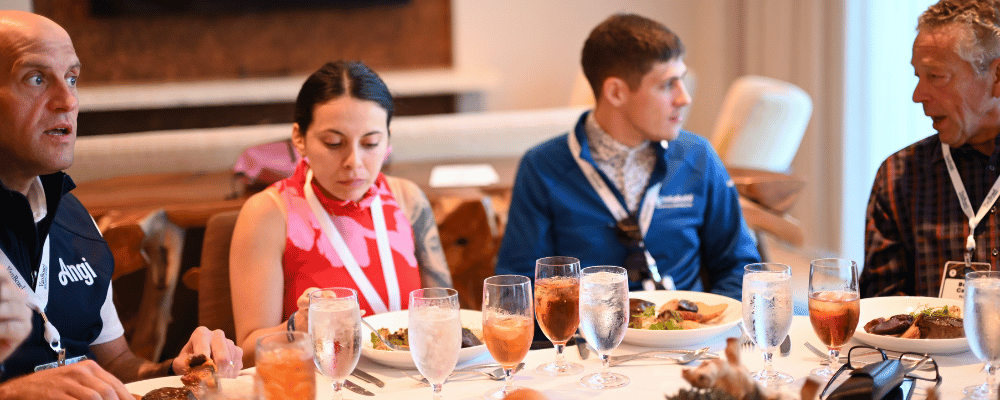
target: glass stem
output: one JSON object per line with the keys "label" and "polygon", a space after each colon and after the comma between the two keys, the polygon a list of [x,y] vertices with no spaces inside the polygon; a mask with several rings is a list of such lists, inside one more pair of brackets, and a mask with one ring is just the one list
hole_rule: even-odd
{"label": "glass stem", "polygon": [[602,370],[601,375],[602,377],[606,377],[610,374],[609,370],[610,366],[609,364],[610,360],[609,358],[610,354],[600,354],[600,356],[602,363]]}
{"label": "glass stem", "polygon": [[515,388],[512,382],[513,376],[513,368],[508,368],[504,367],[505,382],[502,390],[504,392],[505,396],[514,390]]}
{"label": "glass stem", "polygon": [[828,370],[832,368],[830,366],[838,365],[839,361],[839,356],[840,350],[838,349],[830,349],[829,352],[828,356],[829,364],[827,367]]}
{"label": "glass stem", "polygon": [[556,355],[555,364],[559,370],[565,369],[566,363],[565,358],[563,353],[565,347],[565,343],[553,343],[556,351]]}
{"label": "glass stem", "polygon": [[996,381],[996,377],[995,377],[998,366],[990,364],[987,364],[987,380],[986,384],[988,387],[988,393],[993,393],[997,390]]}
{"label": "glass stem", "polygon": [[772,352],[768,351],[763,351],[764,363],[764,367],[762,372],[762,376],[769,377],[773,375],[772,358]]}
{"label": "glass stem", "polygon": [[343,395],[342,390],[344,382],[343,381],[339,381],[333,380],[332,382],[333,390],[334,388],[333,400],[339,400],[343,399]]}
{"label": "glass stem", "polygon": [[437,383],[430,385],[432,386],[433,394],[433,399],[437,400],[442,398],[441,392],[442,390],[443,384],[439,383]]}

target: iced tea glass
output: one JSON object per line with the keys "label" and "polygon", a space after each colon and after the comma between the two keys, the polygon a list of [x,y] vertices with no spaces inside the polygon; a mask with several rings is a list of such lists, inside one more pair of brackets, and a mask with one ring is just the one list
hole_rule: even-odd
{"label": "iced tea glass", "polygon": [[302,332],[280,332],[263,336],[257,341],[255,353],[256,369],[254,389],[255,397],[262,400],[313,400],[316,396],[316,379],[313,363],[313,351],[309,336]]}
{"label": "iced tea glass", "polygon": [[526,356],[532,343],[534,330],[534,318],[531,285],[529,277],[518,275],[500,275],[484,279],[482,310],[484,340],[491,355],[503,368],[505,375],[505,382],[503,387],[492,389],[485,394],[489,399],[502,399],[518,388],[512,384],[514,369]]}
{"label": "iced tea glass", "polygon": [[577,363],[566,362],[563,354],[565,346],[579,326],[579,288],[580,260],[572,257],[555,256],[542,258],[536,260],[534,298],[535,302],[535,315],[541,329],[554,346],[556,351],[556,358],[553,362],[540,365],[535,369],[538,374],[550,376],[572,375],[583,372],[583,366]]}
{"label": "iced tea glass", "polygon": [[827,363],[819,368],[812,370],[811,374],[829,380],[835,372],[829,365],[838,363],[841,347],[852,338],[859,321],[860,302],[857,265],[854,261],[842,259],[819,259],[811,262],[810,269],[808,300],[808,307],[810,322],[819,339],[829,350]]}

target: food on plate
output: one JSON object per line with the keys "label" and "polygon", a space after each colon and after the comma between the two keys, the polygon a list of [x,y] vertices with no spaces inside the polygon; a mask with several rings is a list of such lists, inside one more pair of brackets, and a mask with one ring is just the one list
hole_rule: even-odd
{"label": "food on plate", "polygon": [[673,299],[665,303],[657,309],[654,303],[638,299],[630,299],[630,310],[629,327],[637,329],[658,330],[678,330],[697,329],[706,324],[715,324],[720,320],[728,306],[726,303],[713,305],[682,299]]}
{"label": "food on plate", "polygon": [[872,334],[914,339],[948,339],[965,337],[961,309],[956,306],[943,306],[938,308],[924,307],[915,313],[894,315],[888,318],[879,317],[870,321],[864,325],[865,331]]}
{"label": "food on plate", "polygon": [[197,399],[192,391],[186,388],[158,388],[146,393],[142,398],[142,400],[197,400]]}
{"label": "food on plate", "polygon": [[181,381],[186,387],[194,389],[200,388],[203,383],[206,388],[214,388],[218,387],[215,377],[216,368],[214,362],[209,358],[203,354],[198,354],[188,358],[188,365],[191,369],[186,374],[181,377]]}
{"label": "food on plate", "polygon": [[[387,340],[394,344],[408,348],[408,328],[401,328],[394,332],[390,332],[388,328],[379,328],[379,333],[387,338]],[[483,344],[481,337],[468,328],[462,327],[462,348],[478,346]],[[374,332],[371,336],[372,347],[376,350],[390,350],[379,338]]]}

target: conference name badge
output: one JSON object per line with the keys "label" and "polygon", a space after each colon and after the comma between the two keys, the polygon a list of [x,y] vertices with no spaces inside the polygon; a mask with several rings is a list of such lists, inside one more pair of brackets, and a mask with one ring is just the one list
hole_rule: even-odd
{"label": "conference name badge", "polygon": [[941,288],[938,297],[964,301],[964,282],[966,273],[974,271],[987,271],[991,270],[991,264],[982,262],[973,262],[967,263],[963,261],[950,261],[945,264],[942,276]]}

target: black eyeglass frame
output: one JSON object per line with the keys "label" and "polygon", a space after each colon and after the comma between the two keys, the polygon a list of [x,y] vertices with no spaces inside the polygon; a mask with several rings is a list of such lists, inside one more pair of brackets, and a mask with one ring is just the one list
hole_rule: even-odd
{"label": "black eyeglass frame", "polygon": [[[841,374],[848,370],[853,370],[867,365],[852,366],[851,356],[856,350],[864,350],[877,351],[881,356],[882,361],[887,361],[889,358],[883,349],[867,345],[858,345],[849,349],[847,362],[837,370],[824,387],[820,394],[819,398],[824,399],[828,391]],[[909,356],[911,361],[915,356],[918,359],[918,363],[926,359],[933,365],[935,378],[931,379],[908,373],[904,375],[904,381],[908,379],[912,382],[916,380],[921,380],[931,382],[935,382],[935,387],[941,386],[942,380],[938,365],[933,357],[925,353],[909,352],[904,352],[899,355],[898,359],[902,365],[905,357]],[[909,399],[913,392],[912,388],[905,398]]]}

